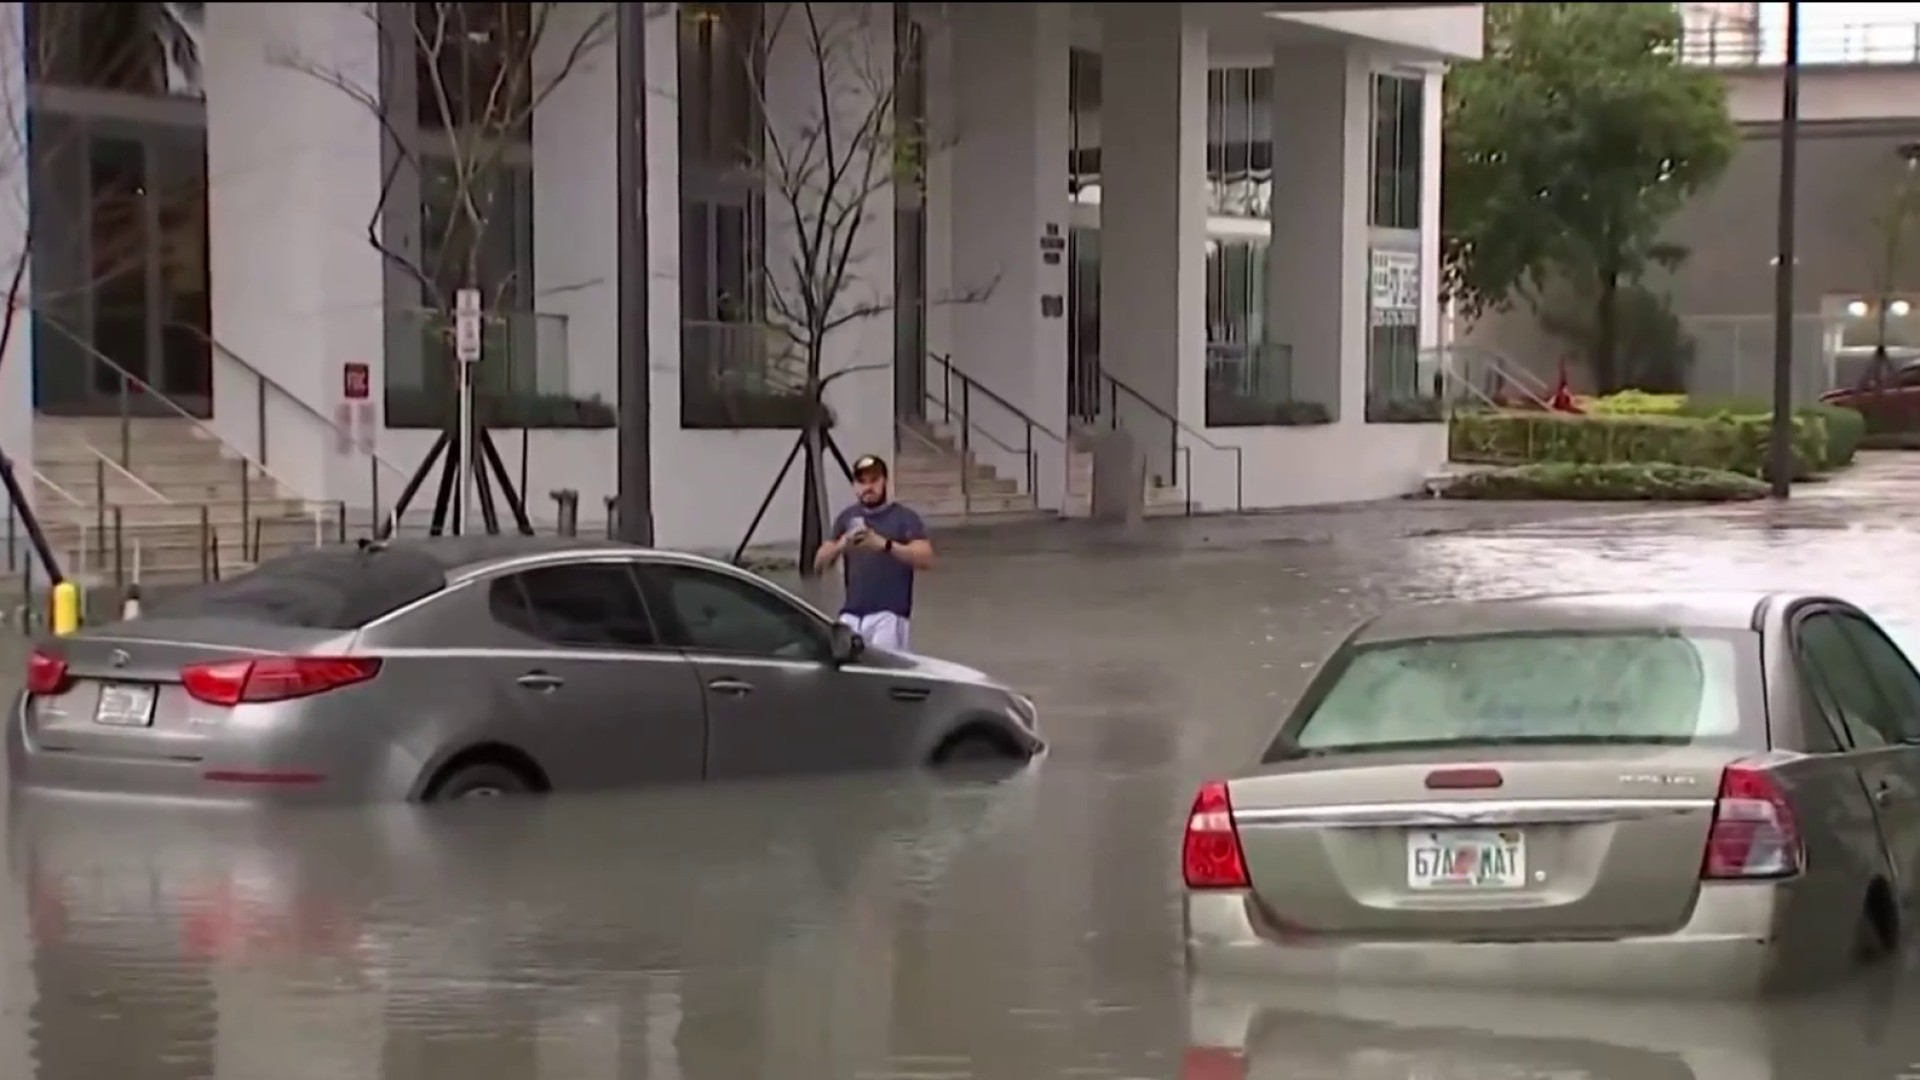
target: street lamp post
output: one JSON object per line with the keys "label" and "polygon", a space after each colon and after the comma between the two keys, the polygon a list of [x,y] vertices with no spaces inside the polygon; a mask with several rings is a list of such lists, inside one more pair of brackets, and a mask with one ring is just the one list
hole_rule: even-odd
{"label": "street lamp post", "polygon": [[646,147],[646,11],[654,5],[638,3],[616,4],[617,132],[617,367],[617,490],[615,509],[619,539],[649,546],[654,542],[651,482],[650,437],[649,244]]}
{"label": "street lamp post", "polygon": [[1778,249],[1775,286],[1775,349],[1773,379],[1773,409],[1768,458],[1771,497],[1783,499],[1789,496],[1792,476],[1792,388],[1795,234],[1799,109],[1799,2],[1786,3],[1786,31],[1780,139],[1780,166],[1778,220]]}

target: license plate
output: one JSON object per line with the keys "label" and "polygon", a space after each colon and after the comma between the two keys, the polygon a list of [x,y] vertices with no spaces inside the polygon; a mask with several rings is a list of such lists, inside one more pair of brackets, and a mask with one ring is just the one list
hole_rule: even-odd
{"label": "license plate", "polygon": [[1525,836],[1518,830],[1466,831],[1415,830],[1407,835],[1407,881],[1410,889],[1426,891],[1462,891],[1520,889],[1526,884]]}
{"label": "license plate", "polygon": [[94,721],[103,725],[122,727],[146,727],[152,724],[155,692],[152,686],[121,684],[108,684],[102,687]]}

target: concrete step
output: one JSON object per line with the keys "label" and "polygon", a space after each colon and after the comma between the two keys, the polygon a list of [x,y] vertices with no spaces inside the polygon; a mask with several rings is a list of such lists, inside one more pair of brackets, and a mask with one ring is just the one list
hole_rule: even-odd
{"label": "concrete step", "polygon": [[203,549],[211,546],[222,566],[246,563],[249,550],[257,540],[263,559],[290,550],[337,542],[337,526],[327,525],[316,535],[313,521],[294,519],[259,520],[257,529],[232,523],[213,526],[206,536],[197,527],[169,526],[122,532],[117,554],[114,541],[68,523],[49,523],[46,528],[49,542],[63,556],[68,572],[98,579],[112,576],[117,565],[123,574],[132,575],[137,564],[143,581],[164,573],[200,573]]}
{"label": "concrete step", "polygon": [[1018,493],[1009,495],[977,495],[965,500],[956,495],[948,498],[908,503],[924,518],[975,515],[1011,512],[1033,512],[1035,508],[1031,499]]}
{"label": "concrete step", "polygon": [[963,527],[978,527],[1058,520],[1061,516],[1048,510],[1020,509],[975,512],[969,515],[949,514],[922,514],[923,521],[932,529]]}
{"label": "concrete step", "polygon": [[[201,508],[205,506],[207,519],[216,524],[237,523],[258,519],[293,518],[312,520],[309,505],[303,501],[277,498],[261,498],[243,502],[236,500],[220,500],[203,503],[131,504],[117,506],[123,529],[134,529],[197,526],[202,519]],[[77,507],[53,505],[41,507],[41,516],[46,523],[61,522],[94,528],[103,516],[92,504]],[[115,507],[106,508],[104,517],[111,520]],[[322,508],[322,516],[331,519],[332,513]]]}
{"label": "concrete step", "polygon": [[[128,467],[137,470],[148,466],[190,463],[217,463],[224,460],[232,460],[219,445],[211,442],[183,443],[150,444],[136,443],[129,450],[126,456]],[[117,444],[109,444],[92,447],[82,444],[51,445],[45,446],[35,443],[35,467],[45,468],[50,465],[78,464],[91,468],[93,461],[102,456],[119,464],[122,455]]]}

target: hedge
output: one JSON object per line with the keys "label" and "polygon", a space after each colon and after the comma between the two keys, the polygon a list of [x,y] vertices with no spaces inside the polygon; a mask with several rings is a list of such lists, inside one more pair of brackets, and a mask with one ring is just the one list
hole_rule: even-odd
{"label": "hedge", "polygon": [[[1509,465],[1555,462],[1567,464],[1660,463],[1721,470],[1757,477],[1764,475],[1770,427],[1767,417],[1719,416],[1700,418],[1653,416],[1583,415],[1533,411],[1497,411],[1458,414],[1450,428],[1450,453],[1454,461]],[[1824,456],[1825,434],[1820,417],[1804,415],[1794,417],[1795,476],[1807,475]]]}
{"label": "hedge", "polygon": [[[1599,415],[1631,416],[1670,416],[1702,418],[1755,417],[1770,419],[1772,411],[1769,403],[1751,399],[1696,400],[1680,394],[1656,394],[1628,390],[1582,402],[1589,412]],[[1851,463],[1867,432],[1867,419],[1854,409],[1816,402],[1796,409],[1796,415],[1818,417],[1824,425],[1825,442],[1816,462],[1818,469],[1842,468]]]}
{"label": "hedge", "polygon": [[1767,485],[1751,477],[1722,470],[1660,463],[1637,464],[1631,463],[1586,464],[1544,463],[1465,474],[1441,490],[1440,495],[1449,499],[1596,501],[1663,501],[1718,502],[1754,500],[1767,495]]}

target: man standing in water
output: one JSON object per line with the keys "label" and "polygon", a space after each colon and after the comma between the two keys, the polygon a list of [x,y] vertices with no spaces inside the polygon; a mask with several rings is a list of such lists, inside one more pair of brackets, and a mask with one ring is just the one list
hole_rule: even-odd
{"label": "man standing in water", "polygon": [[908,652],[915,572],[932,568],[935,554],[921,519],[912,509],[891,500],[888,467],[882,458],[865,454],[852,465],[857,502],[838,513],[828,539],[816,553],[815,566],[822,573],[839,560],[845,559],[845,597],[839,619],[872,645],[895,652]]}

